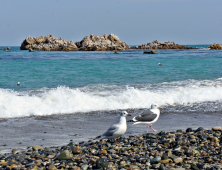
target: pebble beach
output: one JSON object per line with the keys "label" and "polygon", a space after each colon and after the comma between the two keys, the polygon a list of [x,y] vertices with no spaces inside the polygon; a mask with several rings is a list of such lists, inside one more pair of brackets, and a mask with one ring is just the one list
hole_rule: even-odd
{"label": "pebble beach", "polygon": [[[40,134],[35,134],[39,137],[34,139],[34,131],[37,127],[30,127],[26,134],[17,134],[21,137],[13,140],[13,136],[8,136],[8,143],[1,147],[0,164],[1,169],[80,169],[135,169],[222,169],[222,150],[221,145],[222,141],[221,134],[222,130],[221,126],[213,127],[215,125],[219,125],[221,120],[221,113],[195,114],[183,114],[179,116],[172,114],[162,113],[160,118],[153,126],[159,131],[155,133],[151,132],[146,134],[146,126],[142,125],[133,125],[127,123],[128,128],[126,133],[119,140],[118,144],[111,140],[92,140],[98,135],[104,132],[112,122],[115,122],[119,115],[116,113],[111,114],[107,123],[107,117],[101,114],[91,113],[84,117],[84,125],[81,119],[81,114],[77,115],[63,115],[63,120],[67,123],[65,127],[61,117],[41,117],[35,118],[35,124],[44,127],[38,129],[38,131],[45,130]],[[52,131],[50,131],[50,126],[56,122],[55,119],[60,119]],[[41,120],[45,119],[45,122],[40,125],[37,119]],[[26,118],[32,124],[34,120],[33,118]],[[197,127],[204,123],[206,127]],[[20,123],[24,123],[25,120],[20,120]],[[181,119],[185,120],[177,124]],[[42,125],[48,122],[46,127]],[[63,124],[63,129],[59,126]],[[7,152],[3,149],[8,148]],[[22,148],[20,145],[24,145]],[[132,110],[130,110],[134,114]]]}
{"label": "pebble beach", "polygon": [[45,169],[53,170],[58,169],[73,169],[77,170],[84,169],[82,170],[93,169],[142,169],[222,169],[222,150],[221,145],[222,141],[221,134],[222,127],[215,127],[210,130],[206,130],[200,126],[198,129],[187,128],[185,132],[179,129],[175,132],[168,132],[162,131],[156,134],[150,133],[139,135],[131,135],[128,137],[121,137],[118,144],[110,140],[90,141],[77,143],[73,141],[67,145],[58,147],[48,147],[34,146],[29,148],[27,152],[22,152],[17,149],[13,149],[11,154],[0,155],[1,163],[0,164],[1,169]]}

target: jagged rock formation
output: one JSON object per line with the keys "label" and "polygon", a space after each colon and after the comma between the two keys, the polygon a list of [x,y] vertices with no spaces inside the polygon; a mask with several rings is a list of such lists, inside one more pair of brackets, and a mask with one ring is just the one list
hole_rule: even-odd
{"label": "jagged rock formation", "polygon": [[105,51],[120,50],[124,50],[129,49],[129,47],[127,43],[123,42],[120,41],[119,37],[113,34],[108,35],[106,34],[105,34],[101,36],[95,36],[92,34],[90,35],[85,37],[80,41],[75,43],[79,50],[84,51]]}
{"label": "jagged rock formation", "polygon": [[222,44],[217,44],[215,43],[211,45],[207,48],[210,48],[210,50],[222,50]]}
{"label": "jagged rock formation", "polygon": [[74,51],[78,50],[77,46],[72,42],[74,41],[68,41],[64,39],[60,38],[58,39],[52,36],[53,35],[49,35],[44,37],[43,36],[39,37],[30,37],[30,36],[24,39],[21,45],[20,49],[23,50],[27,50],[31,49],[33,50],[50,51]]}
{"label": "jagged rock formation", "polygon": [[182,46],[174,43],[174,42],[167,41],[161,42],[159,42],[156,40],[150,43],[144,44],[143,44],[139,46],[135,47],[131,47],[131,49],[194,49],[196,48],[186,46]]}

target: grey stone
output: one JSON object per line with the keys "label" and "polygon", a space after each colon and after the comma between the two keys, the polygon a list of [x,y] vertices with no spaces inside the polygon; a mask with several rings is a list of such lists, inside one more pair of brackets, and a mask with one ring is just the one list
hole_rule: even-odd
{"label": "grey stone", "polygon": [[99,168],[104,168],[108,167],[108,162],[106,158],[101,158],[97,160],[96,163],[96,167]]}
{"label": "grey stone", "polygon": [[161,157],[159,156],[156,157],[152,159],[151,159],[150,163],[153,164],[157,164],[161,161]]}
{"label": "grey stone", "polygon": [[65,150],[56,158],[59,160],[67,160],[71,159],[71,156],[69,150]]}

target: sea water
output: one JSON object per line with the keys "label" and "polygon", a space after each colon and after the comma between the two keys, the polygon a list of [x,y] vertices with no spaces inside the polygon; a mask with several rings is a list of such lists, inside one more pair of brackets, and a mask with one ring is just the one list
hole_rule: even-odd
{"label": "sea water", "polygon": [[[153,55],[147,54],[143,54],[143,50],[133,50],[119,51],[118,55],[111,51],[72,51],[68,52],[58,51],[54,52],[48,51],[37,51],[33,52],[23,51],[18,47],[11,47],[11,51],[0,51],[0,118],[10,118],[67,114],[86,113],[96,111],[109,111],[127,109],[134,109],[149,108],[152,103],[156,103],[165,108],[165,112],[172,112],[176,113],[187,112],[194,112],[198,113],[207,112],[222,112],[222,50],[209,50],[207,45],[192,45],[195,49],[172,49],[156,50],[157,54]],[[16,82],[20,82],[19,87]],[[162,63],[161,67],[158,63]],[[1,49],[6,47],[0,47]]]}

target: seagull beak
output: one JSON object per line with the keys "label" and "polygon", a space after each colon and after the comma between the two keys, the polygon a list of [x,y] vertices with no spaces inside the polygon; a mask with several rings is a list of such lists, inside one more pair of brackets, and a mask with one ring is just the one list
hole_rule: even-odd
{"label": "seagull beak", "polygon": [[131,116],[129,113],[127,116]]}
{"label": "seagull beak", "polygon": [[161,109],[163,108],[159,106],[158,108]]}

